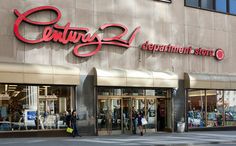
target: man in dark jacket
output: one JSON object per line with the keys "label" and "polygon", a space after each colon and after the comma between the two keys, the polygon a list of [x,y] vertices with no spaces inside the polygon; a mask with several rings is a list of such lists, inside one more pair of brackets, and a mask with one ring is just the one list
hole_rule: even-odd
{"label": "man in dark jacket", "polygon": [[81,136],[78,131],[77,124],[76,120],[77,122],[77,115],[75,110],[73,110],[71,117],[71,127],[73,130],[72,134],[73,136],[73,137],[78,136],[82,137]]}
{"label": "man in dark jacket", "polygon": [[68,112],[65,118],[66,123],[67,127],[71,127],[71,110],[68,110]]}

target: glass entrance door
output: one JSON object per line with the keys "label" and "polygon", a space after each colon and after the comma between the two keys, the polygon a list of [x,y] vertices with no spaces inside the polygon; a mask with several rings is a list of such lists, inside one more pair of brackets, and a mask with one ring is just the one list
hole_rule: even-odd
{"label": "glass entrance door", "polygon": [[110,100],[111,104],[111,109],[110,107],[111,111],[111,132],[109,133],[114,134],[121,134],[121,99],[112,99]]}
{"label": "glass entrance door", "polygon": [[164,96],[118,96],[114,97],[110,96],[99,96],[97,104],[97,125],[98,135],[111,135],[124,133],[122,134],[132,134],[139,133],[139,130],[137,126],[137,115],[140,111],[143,116],[147,120],[147,124],[143,126],[145,133],[152,133],[158,131],[171,131],[173,126],[172,119],[172,108],[171,99]]}
{"label": "glass entrance door", "polygon": [[171,106],[172,107],[171,101],[170,99],[162,98],[157,98],[157,127],[156,126],[157,131],[172,131],[172,125],[173,127],[172,120],[172,113],[171,108],[172,110]]}
{"label": "glass entrance door", "polygon": [[122,125],[123,133],[126,134],[131,134],[132,125],[131,120],[131,105],[132,101],[131,97],[124,97],[122,100],[122,114],[123,112],[122,121]]}
{"label": "glass entrance door", "polygon": [[156,112],[157,108],[157,103],[155,98],[147,98],[146,101],[146,105],[145,103],[146,109],[146,114],[145,118],[147,119],[148,123],[145,127],[146,132],[156,132],[157,122],[157,113],[156,115],[157,111]]}
{"label": "glass entrance door", "polygon": [[[136,111],[137,113],[141,112],[141,113],[145,119],[146,119],[148,123],[147,124],[143,126],[145,132],[156,132],[157,123],[156,122],[156,98],[139,97],[133,97],[132,100],[132,106]],[[136,131],[138,131],[137,127],[136,125]],[[134,127],[135,129],[135,126],[133,126]],[[133,124],[134,122],[131,124]]]}
{"label": "glass entrance door", "polygon": [[156,98],[149,98],[133,96],[134,97],[125,97],[122,99],[123,103],[123,107],[122,105],[123,111],[123,133],[128,134],[134,134],[138,133],[139,130],[137,124],[137,116],[139,112],[143,115],[143,117],[147,119],[148,124],[144,126],[145,133],[146,132],[155,132],[156,130],[157,125],[156,122]]}
{"label": "glass entrance door", "polygon": [[[135,133],[139,134],[140,132],[138,126],[138,115],[139,113],[143,115],[144,118],[146,118],[146,114],[145,97],[134,96],[133,98],[132,96],[132,113],[134,113],[135,111],[136,115],[136,119],[132,117],[132,133],[135,134]],[[145,128],[145,127],[146,126],[142,127]]]}
{"label": "glass entrance door", "polygon": [[117,134],[121,134],[121,99],[109,98],[99,98],[98,101],[98,107],[97,111],[98,121],[97,120],[98,135],[108,135]]}
{"label": "glass entrance door", "polygon": [[107,116],[109,112],[108,106],[109,104],[109,100],[107,99],[98,99],[97,114],[98,118],[97,120],[97,124],[98,134],[100,135],[104,135],[108,133],[108,121]]}
{"label": "glass entrance door", "polygon": [[142,113],[144,117],[146,117],[145,110],[145,98],[143,97],[123,97],[122,101],[123,121],[123,127],[122,127],[124,135],[125,134],[136,134],[138,130],[137,123],[137,115],[140,111]]}

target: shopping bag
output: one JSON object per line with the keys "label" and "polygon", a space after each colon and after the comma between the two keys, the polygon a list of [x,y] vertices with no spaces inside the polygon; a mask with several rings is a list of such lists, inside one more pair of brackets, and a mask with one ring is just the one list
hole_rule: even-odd
{"label": "shopping bag", "polygon": [[73,129],[69,127],[66,129],[67,134],[68,133],[72,133],[73,131]]}
{"label": "shopping bag", "polygon": [[141,119],[142,125],[146,125],[148,123],[146,119],[144,118]]}

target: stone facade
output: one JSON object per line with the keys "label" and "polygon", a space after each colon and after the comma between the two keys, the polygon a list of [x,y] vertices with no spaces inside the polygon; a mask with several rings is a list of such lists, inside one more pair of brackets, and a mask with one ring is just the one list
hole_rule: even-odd
{"label": "stone facade", "polygon": [[[145,69],[154,71],[159,70],[164,70],[172,71],[178,74],[180,79],[183,79],[183,72],[213,73],[220,74],[233,74],[236,70],[232,65],[235,62],[234,55],[236,51],[234,51],[236,31],[235,26],[236,20],[235,16],[206,11],[187,7],[184,6],[184,1],[174,1],[170,4],[151,0],[118,0],[120,1],[112,0],[67,0],[65,5],[63,0],[41,0],[36,2],[28,0],[21,1],[7,0],[0,1],[0,17],[4,18],[1,24],[0,33],[0,62],[12,62],[55,65],[68,65],[79,66],[82,75],[87,75],[93,67],[97,67],[105,69],[115,68],[134,69]],[[71,22],[71,26],[78,26],[90,28],[91,32],[95,32],[102,24],[109,23],[120,23],[127,26],[129,30],[130,35],[136,26],[141,26],[141,32],[137,36],[129,49],[112,46],[103,46],[99,53],[89,58],[79,58],[73,55],[73,45],[63,45],[51,42],[36,44],[37,45],[26,44],[17,40],[13,32],[13,26],[16,16],[14,16],[13,9],[16,9],[22,13],[32,8],[46,5],[51,5],[57,7],[62,13],[62,17],[59,22],[60,25],[64,25],[68,22]],[[153,43],[166,44],[170,44],[178,46],[188,46],[208,48],[222,48],[225,52],[225,59],[220,62],[210,57],[203,57],[191,55],[184,55],[165,53],[152,53],[141,50],[141,45],[147,40]],[[42,27],[33,26],[28,24],[23,24],[20,29],[21,33],[27,38],[36,38],[42,31]],[[54,18],[54,14],[50,12],[41,12],[30,16],[30,19],[40,21],[48,21]],[[109,32],[103,34],[112,36],[116,33],[115,31]]]}
{"label": "stone facade", "polygon": [[[96,103],[93,86],[94,78],[94,67],[105,69],[120,68],[137,70],[142,69],[154,71],[171,71],[177,73],[180,79],[179,83],[181,87],[178,90],[174,101],[175,107],[175,121],[179,121],[184,115],[185,109],[184,105],[185,101],[185,95],[183,85],[184,72],[210,73],[219,74],[234,74],[236,70],[233,65],[236,60],[234,56],[236,52],[234,48],[236,44],[234,40],[236,36],[236,17],[234,16],[207,11],[186,7],[184,5],[184,0],[174,0],[171,4],[150,0],[65,0],[39,0],[35,1],[29,0],[0,0],[0,18],[2,18],[0,30],[0,62],[9,62],[54,65],[76,66],[80,69],[81,77],[81,85],[76,87],[77,106],[88,111],[89,119],[87,123],[81,123],[85,128],[87,133],[95,133],[94,129],[95,125],[94,119],[96,108]],[[21,13],[36,7],[50,5],[59,9],[63,15],[58,24],[64,26],[68,21],[73,26],[77,26],[89,28],[92,33],[98,30],[101,25],[107,23],[119,23],[125,25],[129,30],[128,34],[131,34],[136,27],[141,26],[141,31],[128,49],[109,45],[104,45],[100,51],[94,56],[85,58],[81,58],[74,56],[73,51],[74,45],[70,44],[64,45],[57,43],[50,42],[37,44],[27,44],[20,41],[14,36],[13,27],[16,17],[12,11],[16,9]],[[161,44],[169,44],[179,46],[187,46],[209,48],[222,48],[225,53],[225,57],[222,61],[218,61],[211,57],[206,57],[190,55],[184,55],[173,53],[159,53],[161,52],[152,53],[141,50],[141,45],[147,40],[152,43]],[[25,23],[20,26],[20,33],[26,38],[31,39],[35,39],[42,33],[43,27],[33,26]],[[48,21],[55,18],[55,14],[51,12],[41,12],[28,17],[32,20],[43,21]],[[114,36],[120,30],[114,30],[110,31],[106,31],[100,35],[109,36]],[[84,50],[92,48],[85,47]]]}

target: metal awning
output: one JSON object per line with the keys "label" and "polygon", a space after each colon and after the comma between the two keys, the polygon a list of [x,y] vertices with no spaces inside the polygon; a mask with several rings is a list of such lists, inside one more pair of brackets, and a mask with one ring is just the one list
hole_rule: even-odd
{"label": "metal awning", "polygon": [[209,74],[191,73],[185,73],[184,77],[185,79],[185,88],[190,88],[207,89],[236,89],[236,76],[232,75],[223,75]]}
{"label": "metal awning", "polygon": [[132,87],[157,87],[174,88],[178,88],[178,76],[175,74],[171,72],[158,72],[139,70],[133,70],[117,69],[113,69],[107,70],[95,68],[95,69],[96,76],[95,85],[100,86],[113,86]]}
{"label": "metal awning", "polygon": [[95,85],[104,86],[122,86],[126,85],[126,75],[124,71],[118,69],[108,70],[104,70],[95,68],[96,77],[95,84]]}
{"label": "metal awning", "polygon": [[79,85],[80,83],[80,78],[79,69],[74,67],[64,66],[56,66],[50,65],[52,66],[45,65],[29,64],[9,63],[0,63],[0,82],[3,83],[11,83],[32,84],[46,84],[67,85]]}

